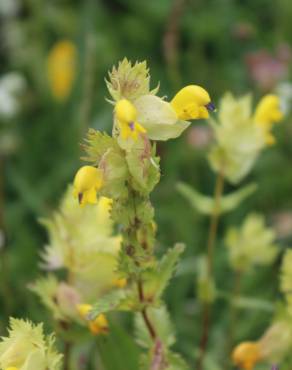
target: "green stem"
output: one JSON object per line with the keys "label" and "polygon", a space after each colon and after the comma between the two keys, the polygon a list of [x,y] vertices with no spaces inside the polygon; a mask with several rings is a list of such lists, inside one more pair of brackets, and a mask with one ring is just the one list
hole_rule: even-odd
{"label": "green stem", "polygon": [[[144,307],[141,312],[144,322],[147,328],[150,335],[154,342],[157,338],[157,336],[156,331],[148,316],[146,308]],[[138,286],[138,290],[139,298],[142,305],[144,301],[144,299],[143,284],[141,280],[139,280],[137,284]]]}
{"label": "green stem", "polygon": [[233,280],[233,288],[231,300],[230,315],[230,324],[229,335],[227,351],[228,351],[228,359],[230,356],[229,357],[230,353],[231,352],[234,341],[236,323],[237,319],[237,308],[235,304],[235,300],[240,296],[241,288],[242,275],[241,271],[235,271],[235,276]]}
{"label": "green stem", "polygon": [[[142,278],[138,276],[137,278],[136,276],[137,282],[138,295],[141,305],[142,305],[141,314],[149,334],[153,341],[156,341],[157,337],[156,329],[155,328],[148,315],[147,309],[145,306],[145,300],[143,284]],[[140,219],[138,217],[137,211],[136,196],[135,192],[133,189],[129,189],[129,194],[131,194],[134,213],[134,218],[131,223],[131,228],[130,233],[136,240],[138,244],[138,241],[136,237],[138,228],[143,226]],[[132,257],[138,266],[139,262],[135,260],[135,255],[132,256]],[[145,249],[148,250],[148,248]]]}
{"label": "green stem", "polygon": [[[217,235],[219,219],[220,211],[220,203],[224,188],[224,173],[222,169],[218,174],[216,180],[214,195],[214,207],[210,222],[207,245],[207,259],[208,277],[208,281],[213,281],[213,275],[214,255],[215,243]],[[200,343],[200,351],[199,358],[197,364],[197,369],[202,370],[204,358],[205,356],[208,343],[211,315],[211,307],[212,307],[210,302],[205,302],[203,308],[202,333]]]}

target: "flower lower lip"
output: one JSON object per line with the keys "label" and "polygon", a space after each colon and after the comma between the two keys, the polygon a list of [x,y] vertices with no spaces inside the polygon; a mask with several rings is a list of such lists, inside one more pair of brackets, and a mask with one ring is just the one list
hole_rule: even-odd
{"label": "flower lower lip", "polygon": [[212,112],[216,111],[216,108],[214,103],[211,102],[206,105],[204,106],[206,107],[208,111]]}

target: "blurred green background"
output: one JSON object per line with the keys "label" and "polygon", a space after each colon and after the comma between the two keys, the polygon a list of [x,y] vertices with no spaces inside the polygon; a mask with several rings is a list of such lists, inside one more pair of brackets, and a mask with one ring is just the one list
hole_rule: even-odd
{"label": "blurred green background", "polygon": [[[160,82],[160,96],[172,97],[179,88],[192,82],[206,87],[216,104],[224,92],[229,90],[237,94],[253,91],[256,100],[266,92],[275,90],[284,81],[286,90],[291,90],[291,76],[292,4],[290,0],[269,1],[265,0],[150,0],[146,1],[128,0],[0,0],[0,7],[0,165],[0,216],[1,241],[1,260],[0,331],[2,335],[9,314],[39,320],[44,318],[44,309],[26,287],[39,273],[39,253],[46,240],[46,234],[37,219],[49,215],[55,208],[79,165],[80,144],[87,127],[111,131],[111,107],[104,98],[108,96],[104,80],[108,71],[125,56],[132,61],[146,59],[150,68],[153,88]],[[162,179],[153,196],[158,226],[159,254],[179,240],[187,244],[181,269],[167,292],[167,302],[177,330],[178,340],[176,347],[191,361],[193,357],[193,347],[198,341],[200,330],[200,311],[195,299],[195,260],[205,249],[208,219],[194,212],[174,188],[178,180],[183,180],[206,194],[213,194],[214,176],[207,164],[206,155],[210,139],[210,133],[203,122],[198,122],[177,140],[159,144],[158,149],[162,159]],[[288,245],[292,234],[292,170],[292,134],[291,117],[288,113],[286,121],[276,128],[277,145],[264,153],[246,182],[255,181],[260,189],[237,210],[224,217],[221,223],[222,236],[227,224],[238,224],[248,212],[254,210],[264,213],[270,223],[276,227],[282,248]],[[55,44],[64,39],[72,41],[77,47],[76,77],[69,97],[59,102],[51,92],[47,67],[49,52]],[[244,294],[273,301],[277,298],[279,260],[274,266],[259,269],[244,279]],[[258,338],[271,319],[271,312],[240,310],[236,340]],[[214,323],[210,346],[223,362],[225,353],[221,339],[230,315],[224,299],[216,301],[213,318]],[[216,273],[220,289],[227,289],[233,281],[223,244],[219,239]],[[21,88],[17,93],[14,112],[7,115],[4,78],[12,72],[17,74]],[[228,184],[225,191],[234,190]]]}

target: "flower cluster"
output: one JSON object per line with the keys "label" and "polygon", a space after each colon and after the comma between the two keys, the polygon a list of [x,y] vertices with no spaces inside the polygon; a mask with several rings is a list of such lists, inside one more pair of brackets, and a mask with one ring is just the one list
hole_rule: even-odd
{"label": "flower cluster", "polygon": [[278,252],[275,243],[275,231],[264,226],[264,218],[257,214],[249,214],[240,229],[234,228],[230,228],[227,233],[225,240],[225,243],[228,248],[230,263],[234,270],[242,272],[248,270],[254,266],[271,264],[275,258]]}
{"label": "flower cluster", "polygon": [[258,362],[280,363],[291,350],[292,342],[292,320],[291,299],[292,277],[291,271],[292,261],[292,254],[290,249],[288,249],[284,256],[281,269],[281,282],[280,286],[281,290],[285,296],[285,303],[278,306],[275,316],[271,324],[264,333],[257,341],[249,342],[242,342],[235,347],[233,351],[232,357],[234,364],[245,370],[252,370]]}
{"label": "flower cluster", "polygon": [[[125,279],[119,277],[115,271],[121,243],[121,237],[112,235],[112,223],[110,216],[112,201],[102,196],[92,207],[79,207],[72,194],[72,190],[70,186],[61,204],[59,211],[55,213],[51,219],[42,220],[49,233],[49,243],[42,254],[42,268],[50,271],[63,269],[67,271],[68,280],[58,280],[56,276],[51,274],[38,280],[32,285],[31,289],[40,296],[41,300],[50,310],[56,320],[68,322],[75,321],[86,324],[87,318],[83,308],[88,306],[97,298],[111,290],[123,287],[126,283]],[[96,323],[95,326],[89,321],[89,327],[95,335],[99,333]],[[103,329],[107,320],[103,318]],[[80,307],[83,307],[82,314],[80,314]],[[94,182],[95,176],[89,178]],[[82,200],[88,199],[86,194]]]}
{"label": "flower cluster", "polygon": [[280,105],[280,101],[278,96],[270,94],[263,97],[256,107],[255,112],[252,112],[251,100],[251,96],[247,95],[237,99],[232,94],[228,93],[222,98],[219,106],[218,123],[214,120],[210,120],[214,131],[216,142],[210,153],[209,158],[210,163],[213,169],[217,172],[223,171],[227,179],[232,183],[238,183],[249,173],[262,149],[274,143],[275,139],[272,133],[272,129],[273,125],[283,119],[283,114]]}
{"label": "flower cluster", "polygon": [[10,318],[10,323],[9,336],[3,337],[0,343],[0,368],[6,370],[29,370],[33,369],[44,370],[60,370],[61,368],[62,356],[55,351],[54,346],[54,336],[45,337],[43,331],[43,324],[35,325],[28,321]]}
{"label": "flower cluster", "polygon": [[[81,205],[89,204],[84,209],[91,209],[101,196],[112,198],[112,220],[121,228],[122,242],[117,269],[118,274],[127,281],[127,285],[97,300],[93,307],[86,305],[79,306],[80,315],[90,319],[92,328],[98,323],[98,332],[102,331],[103,315],[112,310],[117,311],[127,310],[139,312],[137,320],[137,335],[147,336],[147,341],[143,346],[149,350],[149,356],[144,357],[145,368],[152,368],[157,361],[156,368],[179,369],[183,368],[183,361],[168,348],[174,343],[167,338],[173,338],[173,331],[166,308],[161,305],[161,297],[168,282],[174,272],[183,247],[178,245],[168,251],[159,261],[154,253],[156,228],[154,220],[154,212],[150,200],[150,193],[158,182],[160,177],[159,159],[156,155],[156,145],[152,141],[163,141],[176,138],[189,126],[192,120],[208,118],[209,112],[215,109],[207,91],[200,86],[190,85],[183,88],[169,101],[156,95],[158,88],[150,91],[150,76],[145,62],[132,64],[125,59],[109,74],[108,88],[112,98],[113,110],[113,125],[112,136],[90,129],[84,147],[86,153],[85,160],[90,163],[79,169],[74,179],[74,195]],[[155,354],[159,346],[161,355],[157,359]]]}

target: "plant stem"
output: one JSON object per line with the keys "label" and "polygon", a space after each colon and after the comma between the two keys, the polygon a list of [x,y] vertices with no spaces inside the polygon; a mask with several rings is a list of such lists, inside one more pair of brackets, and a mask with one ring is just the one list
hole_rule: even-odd
{"label": "plant stem", "polygon": [[[146,326],[148,330],[150,335],[154,342],[157,338],[157,336],[156,331],[148,316],[146,308],[144,307],[141,312],[143,318]],[[144,299],[143,284],[141,280],[139,280],[137,284],[138,286],[138,292],[140,301],[143,305]]]}
{"label": "plant stem", "polygon": [[71,354],[72,346],[71,342],[67,341],[65,341],[64,344],[64,354],[63,361],[64,365],[63,370],[70,370],[70,358]]}
{"label": "plant stem", "polygon": [[242,275],[241,271],[236,271],[234,281],[231,301],[230,314],[230,324],[229,335],[227,351],[228,351],[228,357],[230,353],[231,352],[234,340],[235,328],[236,321],[237,317],[237,308],[234,301],[235,301],[238,296],[240,295],[241,287],[241,281]]}
{"label": "plant stem", "polygon": [[[224,173],[222,169],[218,174],[216,180],[215,188],[214,193],[214,207],[210,222],[207,245],[207,259],[208,277],[208,281],[212,281],[213,277],[214,251],[215,247],[215,243],[217,235],[219,218],[221,197],[223,192],[224,186]],[[203,368],[203,363],[208,343],[209,335],[210,322],[211,308],[211,302],[205,302],[203,308],[202,333],[200,343],[200,351],[199,358],[197,364],[197,369],[200,370]]]}

